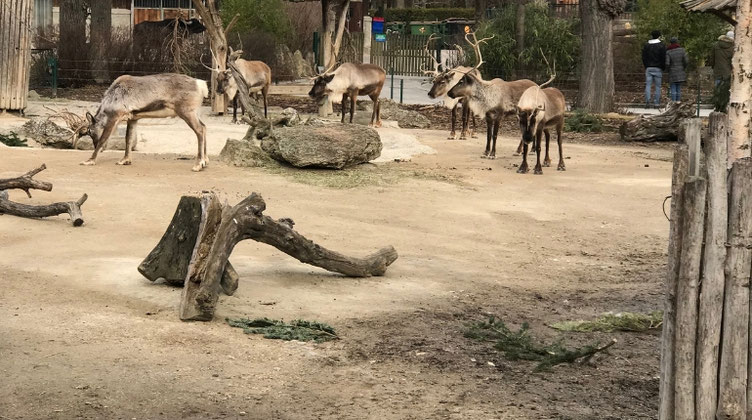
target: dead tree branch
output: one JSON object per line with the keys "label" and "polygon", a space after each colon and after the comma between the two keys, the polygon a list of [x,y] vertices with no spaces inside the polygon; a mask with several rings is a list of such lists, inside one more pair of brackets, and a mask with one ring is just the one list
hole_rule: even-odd
{"label": "dead tree branch", "polygon": [[53,187],[52,183],[34,180],[33,176],[46,169],[46,165],[42,164],[41,166],[24,174],[20,177],[4,179],[0,179],[0,190],[16,189],[20,189],[26,192],[27,196],[31,199],[30,189],[36,189],[46,191],[51,191]]}
{"label": "dead tree branch", "polygon": [[0,191],[0,214],[7,214],[21,217],[32,218],[41,218],[59,215],[65,213],[69,214],[74,227],[82,226],[84,222],[81,210],[83,203],[88,199],[88,195],[84,194],[78,201],[61,202],[38,206],[21,204],[9,200],[8,195],[6,191]]}

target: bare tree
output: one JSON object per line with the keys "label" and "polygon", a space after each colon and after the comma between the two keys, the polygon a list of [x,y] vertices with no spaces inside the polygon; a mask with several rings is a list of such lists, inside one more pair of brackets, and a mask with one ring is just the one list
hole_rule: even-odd
{"label": "bare tree", "polygon": [[86,21],[88,13],[88,2],[84,0],[62,0],[60,4],[60,35],[58,47],[58,52],[61,67],[60,76],[66,84],[75,83],[80,76],[78,72],[76,71],[82,60],[86,60],[87,56],[86,51]]}
{"label": "bare tree", "polygon": [[97,83],[103,83],[109,81],[108,66],[107,60],[109,47],[111,40],[111,30],[112,24],[111,20],[112,8],[112,0],[98,0],[91,3],[91,44],[89,53],[90,67],[93,76]]}
{"label": "bare tree", "polygon": [[580,83],[577,106],[592,112],[607,112],[612,109],[614,92],[614,79],[612,45],[613,41],[612,24],[613,19],[623,11],[627,0],[580,0],[580,11],[582,26],[582,43]]}
{"label": "bare tree", "polygon": [[728,151],[729,169],[733,162],[741,158],[750,156],[750,118],[749,111],[752,107],[752,74],[749,70],[752,66],[752,34],[750,34],[750,20],[752,16],[752,4],[748,1],[737,1],[736,16],[737,23],[735,29],[734,52],[732,59],[731,89],[728,109],[730,138]]}
{"label": "bare tree", "polygon": [[[526,5],[529,0],[517,0],[516,9],[515,37],[516,49],[519,58],[521,57],[525,47],[525,25]],[[521,78],[524,70],[523,67],[522,60],[518,60],[517,78]]]}

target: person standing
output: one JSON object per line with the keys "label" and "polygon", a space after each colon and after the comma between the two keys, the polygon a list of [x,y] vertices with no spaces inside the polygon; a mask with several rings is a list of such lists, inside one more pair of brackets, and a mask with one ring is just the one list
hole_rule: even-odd
{"label": "person standing", "polygon": [[677,37],[672,37],[666,53],[666,68],[670,85],[670,97],[673,102],[681,102],[681,87],[684,82],[686,82],[686,71],[688,64],[688,56],[685,49],[679,45]]}
{"label": "person standing", "polygon": [[733,55],[734,31],[728,31],[725,35],[721,35],[718,40],[714,45],[710,55],[708,63],[713,69],[714,80],[717,87],[723,80],[729,80],[731,75],[731,60]]}
{"label": "person standing", "polygon": [[643,46],[642,53],[642,60],[645,68],[646,82],[645,95],[646,103],[646,107],[650,107],[652,85],[655,84],[655,93],[652,100],[657,108],[660,104],[662,76],[662,72],[665,68],[666,62],[666,47],[660,40],[661,32],[654,29],[651,33],[651,39]]}

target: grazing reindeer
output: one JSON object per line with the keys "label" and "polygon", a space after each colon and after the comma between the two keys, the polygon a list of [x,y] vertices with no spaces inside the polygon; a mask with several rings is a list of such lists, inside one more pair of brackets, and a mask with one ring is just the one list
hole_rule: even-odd
{"label": "grazing reindeer", "polygon": [[532,142],[537,155],[537,161],[533,174],[542,174],[542,168],[540,158],[542,133],[546,135],[546,148],[543,166],[549,167],[551,162],[549,155],[550,129],[556,127],[559,152],[559,161],[557,169],[561,171],[566,170],[563,158],[562,141],[561,136],[564,123],[565,99],[561,91],[555,88],[543,88],[554,80],[554,75],[545,84],[528,88],[522,95],[517,106],[517,111],[524,144],[523,153],[523,160],[517,172],[524,173],[529,172],[527,160],[528,145]]}
{"label": "grazing reindeer", "polygon": [[[450,98],[446,97],[447,92],[467,73],[471,72],[480,78],[480,72],[476,69],[463,66],[458,66],[448,70],[439,71],[441,64],[435,58],[428,49],[430,42],[435,39],[433,33],[429,38],[424,49],[426,53],[432,60],[434,64],[434,70],[423,70],[424,74],[429,75],[433,77],[432,82],[434,84],[427,95],[433,99],[444,97],[443,106],[451,110],[451,130],[449,139],[457,139],[457,135],[455,130],[457,109],[461,104],[462,108],[462,129],[459,139],[466,139],[468,130],[468,125],[471,114],[466,98]],[[471,136],[474,136],[476,125],[475,114],[472,115],[473,129]]]}
{"label": "grazing reindeer", "polygon": [[[468,99],[468,104],[471,112],[480,115],[485,115],[487,126],[487,141],[485,151],[482,158],[495,159],[496,145],[501,118],[515,113],[517,104],[521,95],[528,87],[535,86],[535,82],[525,79],[508,82],[498,78],[486,81],[469,71],[459,81],[447,94],[451,98],[464,97]],[[464,36],[474,49],[478,62],[473,69],[478,69],[483,62],[480,49],[480,44],[491,38],[478,40],[473,32]],[[473,41],[468,38],[472,35]]]}
{"label": "grazing reindeer", "polygon": [[[336,70],[332,71],[334,64],[316,77],[312,88],[309,93],[310,98],[320,101],[326,95],[334,103],[341,101],[342,107],[341,123],[345,123],[346,106],[349,98],[350,106],[350,123],[352,123],[358,96],[369,96],[373,102],[373,108],[370,125],[377,127],[381,126],[379,97],[386,78],[386,72],[378,65],[368,64],[342,63]],[[336,64],[336,58],[332,61]]]}
{"label": "grazing reindeer", "polygon": [[[253,95],[260,92],[263,98],[264,108],[264,116],[267,117],[267,110],[268,106],[267,97],[272,80],[272,75],[270,67],[265,63],[261,61],[255,61],[236,58],[234,62],[249,89],[249,93]],[[233,123],[237,123],[237,117],[238,99],[237,94],[238,90],[237,83],[229,68],[221,72],[217,69],[204,65],[207,69],[217,72],[217,93],[226,95],[232,101],[233,111]],[[230,47],[230,52],[228,60],[234,59],[242,54],[242,50],[234,51]],[[241,103],[242,110],[240,115],[245,114],[245,110]]]}
{"label": "grazing reindeer", "polygon": [[89,124],[88,134],[91,138],[95,148],[92,156],[81,165],[95,165],[97,156],[118,124],[123,120],[127,121],[125,157],[116,163],[119,165],[131,165],[130,154],[138,120],[144,118],[165,118],[177,116],[184,120],[195,133],[198,141],[198,153],[193,171],[199,171],[207,165],[206,146],[206,127],[199,117],[199,110],[204,98],[208,97],[209,92],[206,82],[185,75],[168,73],[145,76],[135,76],[125,75],[118,77],[106,91],[99,108],[94,116],[87,112],[86,116]]}

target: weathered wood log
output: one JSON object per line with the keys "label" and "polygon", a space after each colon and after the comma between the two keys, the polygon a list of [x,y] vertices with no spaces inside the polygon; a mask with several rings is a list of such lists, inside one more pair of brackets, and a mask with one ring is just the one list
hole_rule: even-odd
{"label": "weathered wood log", "polygon": [[717,418],[728,419],[746,419],[747,405],[748,342],[750,305],[749,294],[750,273],[752,264],[752,192],[752,158],[744,158],[734,162],[730,179],[730,191],[728,233],[728,245],[726,263],[726,275],[719,375],[719,389]]}
{"label": "weathered wood log", "polygon": [[53,187],[52,183],[34,180],[33,176],[46,169],[46,165],[42,164],[40,167],[30,171],[18,177],[5,179],[0,179],[0,190],[17,189],[24,190],[29,197],[31,197],[29,189],[36,189],[46,191],[51,191]]}
{"label": "weathered wood log", "polygon": [[70,216],[73,226],[77,227],[83,225],[84,222],[81,210],[81,206],[88,198],[86,193],[78,201],[52,203],[48,205],[27,205],[14,202],[8,199],[8,195],[6,191],[0,191],[0,214],[7,214],[21,217],[32,218],[41,218],[59,215],[67,212]]}
{"label": "weathered wood log", "polygon": [[682,228],[681,263],[677,285],[676,304],[676,332],[674,358],[675,380],[675,419],[694,419],[695,407],[695,367],[697,320],[698,282],[699,284],[704,229],[706,188],[706,181],[698,177],[690,177],[684,186],[683,204],[681,220]]}
{"label": "weathered wood log", "polygon": [[665,291],[665,297],[662,337],[659,391],[660,399],[659,420],[674,420],[674,390],[675,386],[674,365],[674,347],[676,320],[676,301],[677,285],[681,256],[682,230],[681,216],[683,205],[683,193],[688,171],[688,149],[686,145],[682,144],[677,146],[674,156],[671,195],[670,228],[668,251],[668,266]]}
{"label": "weathered wood log", "polygon": [[708,185],[707,198],[707,211],[705,229],[705,245],[703,255],[703,268],[699,301],[697,341],[696,392],[696,419],[714,419],[717,406],[717,392],[718,364],[725,276],[724,271],[728,225],[728,199],[726,162],[727,148],[726,115],[721,113],[711,113],[708,137],[704,143],[704,150]]}
{"label": "weathered wood log", "polygon": [[[185,286],[180,307],[180,319],[185,320],[212,320],[218,298],[218,288],[219,280],[225,264],[235,245],[242,240],[250,239],[269,244],[303,262],[352,277],[380,276],[384,274],[388,266],[399,257],[393,247],[386,247],[365,258],[352,258],[323,248],[293,230],[294,222],[289,219],[275,220],[263,214],[265,203],[261,196],[254,193],[233,207],[224,209],[220,216],[218,199],[214,196],[202,201],[204,208],[204,217],[210,220],[203,224],[208,227],[200,233]],[[211,229],[218,224],[217,230]]]}
{"label": "weathered wood log", "polygon": [[644,116],[641,115],[630,121],[623,123],[619,130],[623,141],[639,141],[643,142],[664,141],[677,141],[681,120],[693,117],[696,112],[691,101],[688,102],[671,102],[666,110],[662,113],[658,115]]}
{"label": "weathered wood log", "polygon": [[[162,278],[168,283],[177,286],[183,286],[196,242],[200,225],[202,212],[200,198],[195,196],[182,196],[171,221],[160,241],[138,267],[138,271],[152,282]],[[239,275],[228,261],[220,283],[226,295],[232,295],[237,287]]]}

